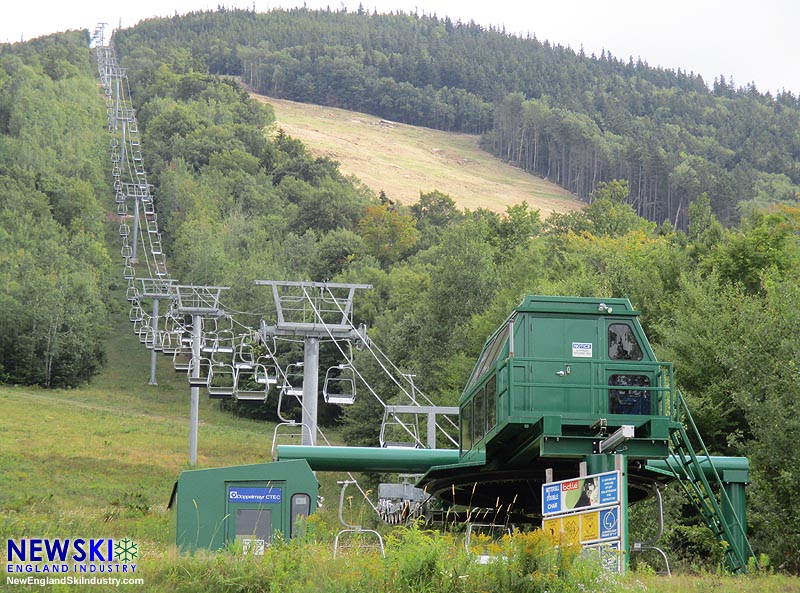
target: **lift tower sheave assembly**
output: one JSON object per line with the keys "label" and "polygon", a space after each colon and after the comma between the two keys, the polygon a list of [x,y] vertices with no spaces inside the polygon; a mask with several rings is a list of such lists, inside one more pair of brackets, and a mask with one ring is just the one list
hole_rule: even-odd
{"label": "lift tower sheave assembly", "polygon": [[302,402],[302,445],[316,445],[317,424],[319,361],[320,340],[366,341],[365,332],[354,327],[352,319],[354,291],[372,289],[372,285],[362,284],[352,284],[284,281],[256,280],[254,285],[271,286],[277,321],[275,326],[262,322],[260,333],[263,340],[284,337],[302,338],[304,343]]}

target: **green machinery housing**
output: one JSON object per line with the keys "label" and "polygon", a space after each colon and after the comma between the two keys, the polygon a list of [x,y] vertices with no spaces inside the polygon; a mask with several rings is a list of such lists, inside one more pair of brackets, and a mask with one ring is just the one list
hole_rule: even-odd
{"label": "green machinery housing", "polygon": [[199,549],[217,550],[222,548],[241,549],[254,554],[263,553],[264,546],[269,546],[277,533],[286,540],[297,535],[304,524],[304,519],[316,509],[319,485],[308,464],[302,460],[295,460],[237,466],[183,471],[175,484],[169,504],[174,513],[176,524],[176,543],[182,551],[193,552]]}
{"label": "green machinery housing", "polygon": [[728,566],[735,571],[744,570],[751,552],[747,542],[744,489],[749,477],[747,458],[712,458],[707,452],[683,399],[676,389],[672,364],[657,361],[635,311],[627,299],[527,296],[486,342],[459,401],[459,450],[278,446],[278,459],[305,459],[314,470],[421,472],[417,486],[446,503],[504,511],[506,520],[536,522],[542,515],[541,491],[549,469],[550,482],[574,478],[582,462],[590,474],[613,470],[622,458],[627,485],[626,500],[631,503],[651,495],[658,486],[676,480],[707,525],[725,546]]}

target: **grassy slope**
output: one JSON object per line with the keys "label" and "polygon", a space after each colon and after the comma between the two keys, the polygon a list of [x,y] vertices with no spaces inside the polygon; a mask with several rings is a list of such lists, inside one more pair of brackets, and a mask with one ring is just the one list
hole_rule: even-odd
{"label": "grassy slope", "polygon": [[[172,485],[180,471],[188,467],[189,389],[185,377],[174,373],[168,358],[159,357],[158,386],[148,386],[149,356],[130,329],[130,325],[122,316],[110,333],[108,366],[92,385],[81,389],[45,391],[18,387],[0,387],[0,484],[14,484],[13,488],[0,488],[0,503],[4,536],[11,537],[36,533],[65,534],[67,525],[98,534],[137,537],[165,544],[170,541],[166,507]],[[269,456],[271,433],[268,426],[222,414],[214,403],[201,398],[198,468],[263,461]]]}
{"label": "grassy slope", "polygon": [[256,96],[274,107],[278,125],[290,135],[301,140],[318,156],[326,156],[338,162],[343,173],[354,175],[375,192],[384,190],[389,198],[404,204],[410,204],[419,200],[419,194],[437,190],[449,195],[460,207],[473,210],[482,208],[503,213],[507,206],[527,201],[533,209],[539,209],[545,218],[552,211],[561,212],[579,208],[581,204],[569,193],[557,186],[504,163],[479,148],[479,136],[445,132],[402,124],[384,124],[375,116],[338,109]]}

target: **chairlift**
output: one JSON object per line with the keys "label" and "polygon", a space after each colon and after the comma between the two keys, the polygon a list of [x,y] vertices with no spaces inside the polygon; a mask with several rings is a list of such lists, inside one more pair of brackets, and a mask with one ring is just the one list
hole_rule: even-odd
{"label": "chairlift", "polygon": [[191,366],[192,356],[191,348],[179,343],[177,344],[173,353],[173,367],[176,372],[188,372]]}
{"label": "chairlift", "polygon": [[140,343],[144,344],[146,343],[147,333],[152,330],[152,316],[145,314],[140,322],[134,322],[134,332],[138,337]]}
{"label": "chairlift", "polygon": [[266,385],[268,389],[277,384],[278,380],[278,369],[276,364],[267,364],[259,361],[266,360],[271,360],[271,357],[260,357],[258,362],[253,366],[254,374],[254,379],[258,384]]}
{"label": "chairlift", "polygon": [[245,369],[252,368],[256,363],[256,354],[254,344],[257,339],[257,334],[252,332],[249,334],[244,334],[239,336],[236,343],[234,361],[234,366]]}
{"label": "chairlift", "polygon": [[[340,493],[338,513],[339,519],[344,528],[339,531],[335,537],[333,556],[335,559],[339,553],[346,550],[353,552],[361,550],[366,551],[371,551],[380,550],[381,555],[385,557],[385,550],[382,536],[376,530],[370,529],[366,529],[361,526],[348,523],[344,518],[344,501],[346,500],[345,493],[348,486],[356,483],[355,479],[336,482],[342,486]],[[372,543],[368,540],[373,539]]]}
{"label": "chairlift", "polygon": [[343,364],[328,368],[326,372],[323,387],[323,397],[325,402],[330,404],[345,405],[353,404],[356,397],[356,377],[354,368],[349,364]]}
{"label": "chairlift", "polygon": [[130,234],[130,226],[126,223],[121,223],[119,226],[119,235],[122,237],[128,237]]}
{"label": "chairlift", "polygon": [[381,447],[388,448],[422,448],[423,444],[419,436],[420,432],[418,415],[413,414],[413,420],[404,422],[398,413],[391,411],[389,407],[385,407],[383,419],[380,430],[379,441]]}
{"label": "chairlift", "polygon": [[182,341],[185,330],[180,328],[178,329],[170,329],[168,324],[164,324],[168,326],[165,331],[164,345],[163,354],[173,356],[177,350],[181,350],[185,348]]}
{"label": "chairlift", "polygon": [[209,375],[210,374],[211,362],[209,359],[202,357],[195,359],[190,353],[190,360],[187,371],[188,379],[190,386],[195,387],[207,387]]}
{"label": "chairlift", "polygon": [[132,285],[127,287],[126,292],[126,299],[130,302],[139,301],[139,292],[136,287]]}
{"label": "chairlift", "polygon": [[283,377],[282,385],[278,391],[277,414],[280,420],[285,423],[290,423],[291,421],[285,418],[283,414],[289,411],[289,409],[283,409],[285,402],[290,402],[292,397],[302,404],[303,388],[303,362],[289,364]]}
{"label": "chairlift", "polygon": [[171,351],[167,353],[172,353],[172,333],[166,330],[161,329],[157,333],[154,348],[156,351],[164,353],[165,349],[169,350]]}
{"label": "chairlift", "polygon": [[236,388],[234,392],[234,396],[236,400],[247,401],[258,401],[263,402],[267,400],[270,384],[266,382],[259,381],[260,377],[267,377],[267,370],[261,365],[256,364],[248,368],[237,367],[236,382]]}
{"label": "chairlift", "polygon": [[286,396],[293,396],[300,400],[301,400],[303,395],[304,365],[305,364],[302,362],[288,364],[281,389],[282,394]]}
{"label": "chairlift", "polygon": [[476,556],[480,564],[487,564],[493,560],[501,559],[504,556],[498,556],[492,553],[492,549],[506,536],[510,536],[512,532],[511,526],[505,524],[483,523],[473,523],[471,522],[467,524],[467,530],[465,540],[465,546],[467,553]]}
{"label": "chairlift", "polygon": [[218,331],[214,337],[211,347],[211,353],[232,354],[234,351],[236,338],[233,332],[227,329],[223,329]]}
{"label": "chairlift", "polygon": [[296,439],[299,437],[301,443],[303,437],[307,430],[306,425],[293,421],[285,420],[275,425],[273,436],[271,451],[271,459],[276,462],[276,456],[279,436],[281,436],[281,432],[283,432],[282,437]]}
{"label": "chairlift", "polygon": [[228,398],[233,396],[237,382],[237,373],[233,366],[229,364],[216,362],[210,365],[207,384],[208,393],[210,398],[215,399]]}
{"label": "chairlift", "polygon": [[123,277],[127,280],[131,280],[135,278],[135,271],[133,267],[130,263],[126,263],[123,268]]}
{"label": "chairlift", "polygon": [[163,254],[163,250],[161,240],[161,236],[159,232],[154,235],[149,235],[150,240],[151,252],[154,255],[159,255]]}
{"label": "chairlift", "polygon": [[[133,323],[142,321],[144,315],[144,311],[141,306],[137,302],[131,306],[129,313],[129,321],[133,322]],[[138,294],[135,298],[138,300]]]}
{"label": "chairlift", "polygon": [[158,350],[159,348],[156,347],[158,343],[158,332],[152,326],[148,326],[145,332],[143,338],[140,334],[140,341],[144,344],[146,348],[150,350],[154,349]]}
{"label": "chairlift", "polygon": [[161,278],[165,278],[169,276],[168,269],[167,271],[166,264],[163,260],[159,260],[155,258],[155,253],[154,256],[155,275]]}

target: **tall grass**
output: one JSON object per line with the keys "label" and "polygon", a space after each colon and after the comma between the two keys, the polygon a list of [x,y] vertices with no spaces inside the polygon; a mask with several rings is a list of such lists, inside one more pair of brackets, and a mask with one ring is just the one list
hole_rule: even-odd
{"label": "tall grass", "polygon": [[330,592],[400,593],[545,592],[613,592],[629,590],[629,581],[606,572],[593,560],[582,559],[576,550],[554,548],[540,532],[518,533],[505,539],[497,557],[485,564],[479,562],[478,557],[467,552],[460,537],[412,527],[395,529],[386,540],[386,557],[374,550],[360,553],[356,548],[334,559],[330,543],[308,538],[279,542],[266,550],[264,556],[242,556],[233,551],[212,555],[181,556],[169,553],[154,564],[148,564],[143,573],[150,591],[191,592],[235,592],[264,591],[285,593]]}

